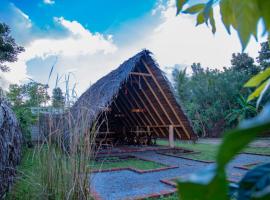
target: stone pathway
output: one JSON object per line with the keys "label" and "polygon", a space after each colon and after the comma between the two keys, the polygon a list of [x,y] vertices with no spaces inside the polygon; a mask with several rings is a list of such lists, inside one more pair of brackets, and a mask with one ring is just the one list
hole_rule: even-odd
{"label": "stone pathway", "polygon": [[[109,172],[95,173],[91,175],[91,189],[97,193],[101,199],[108,200],[131,199],[137,198],[143,196],[161,192],[162,191],[168,191],[175,188],[164,183],[160,182],[160,180],[165,179],[170,179],[181,176],[190,174],[202,169],[206,166],[212,165],[214,164],[196,161],[180,158],[163,155],[157,153],[153,151],[148,151],[146,152],[141,152],[131,153],[128,155],[133,155],[142,158],[150,160],[171,166],[178,166],[178,168],[170,169],[162,171],[140,174],[129,170],[125,170]],[[229,165],[227,169],[228,177],[234,180],[239,181],[246,172],[246,170],[236,168],[233,166],[240,166],[251,163],[256,162],[270,162],[270,157],[266,156],[246,154],[239,154]]]}

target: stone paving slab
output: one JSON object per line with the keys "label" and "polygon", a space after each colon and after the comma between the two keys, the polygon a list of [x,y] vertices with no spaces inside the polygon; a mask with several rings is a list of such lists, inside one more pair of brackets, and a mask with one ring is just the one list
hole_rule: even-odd
{"label": "stone paving slab", "polygon": [[[138,152],[129,154],[141,158],[150,160],[171,166],[178,166],[178,168],[171,169],[155,172],[141,174],[128,170],[122,170],[118,171],[108,172],[95,173],[91,175],[91,189],[98,193],[101,199],[108,200],[115,200],[131,198],[132,199],[140,196],[144,196],[152,194],[161,192],[165,190],[170,190],[174,187],[161,182],[160,180],[165,179],[171,179],[176,177],[185,176],[189,174],[193,173],[204,168],[205,167],[213,164],[206,163],[180,158],[163,155],[157,153],[152,151],[146,152]],[[236,168],[233,166],[245,165],[254,162],[270,162],[270,157],[266,156],[246,154],[240,154],[227,166],[227,173],[230,179],[237,181],[239,181],[241,178],[247,171],[242,169]]]}

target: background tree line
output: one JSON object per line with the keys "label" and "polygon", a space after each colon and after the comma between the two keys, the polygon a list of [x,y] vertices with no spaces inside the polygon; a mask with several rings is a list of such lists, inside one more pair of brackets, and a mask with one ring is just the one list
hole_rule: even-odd
{"label": "background tree line", "polygon": [[[256,109],[255,102],[246,100],[248,96],[251,92],[249,88],[243,88],[244,83],[248,81],[253,76],[259,72],[266,69],[270,64],[270,50],[268,41],[261,44],[261,49],[256,60],[258,64],[255,64],[254,59],[245,53],[232,54],[231,65],[230,67],[224,67],[223,70],[205,68],[199,63],[194,63],[191,65],[192,73],[188,74],[185,69],[181,69],[177,66],[173,71],[173,81],[175,90],[179,100],[189,117],[198,135],[204,137],[216,137],[220,136],[224,130],[234,128],[242,119],[254,117],[261,108]],[[267,99],[267,95],[264,99]]]}
{"label": "background tree line", "polygon": [[[51,107],[60,109],[64,109],[65,103],[65,99],[63,95],[62,90],[58,87],[53,89],[52,97],[49,96],[48,91],[48,85],[32,81],[25,84],[20,85],[16,84],[12,84],[9,86],[9,90],[6,94],[7,97],[12,106],[12,108],[15,113],[18,120],[19,120],[23,135],[24,135],[24,141],[29,145],[31,145],[31,125],[35,123],[38,117],[33,113],[32,114],[31,108],[35,107]],[[51,106],[47,105],[50,99],[52,103]]]}

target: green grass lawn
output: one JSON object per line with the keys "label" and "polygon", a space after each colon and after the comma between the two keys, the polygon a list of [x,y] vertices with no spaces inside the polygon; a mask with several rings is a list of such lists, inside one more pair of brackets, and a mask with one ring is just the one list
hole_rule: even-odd
{"label": "green grass lawn", "polygon": [[39,187],[36,180],[38,177],[35,176],[37,168],[36,168],[38,164],[38,160],[34,153],[34,149],[30,149],[27,148],[23,150],[23,155],[21,163],[18,168],[18,173],[15,184],[13,186],[11,192],[8,193],[7,198],[7,199],[12,200],[14,199],[19,200],[26,200],[42,199],[42,188]]}
{"label": "green grass lawn", "polygon": [[[199,143],[194,144],[192,143],[186,143],[179,141],[175,141],[175,145],[176,147],[180,147],[196,151],[197,151],[201,152],[197,154],[189,154],[182,156],[184,157],[201,160],[212,161],[214,161],[218,150],[218,146],[220,145],[211,144]],[[266,154],[270,155],[270,146],[269,148],[255,147],[248,147],[242,152],[255,153],[259,153]],[[168,141],[164,140],[159,140],[158,139],[157,144],[162,145],[168,145]]]}
{"label": "green grass lawn", "polygon": [[163,167],[165,167],[165,165],[159,163],[148,161],[146,161],[134,158],[122,159],[117,159],[112,162],[106,162],[108,161],[102,162],[97,162],[93,165],[90,165],[90,168],[95,170],[98,169],[102,170],[106,169],[119,168],[123,168],[130,167],[141,170],[146,170],[157,169]]}

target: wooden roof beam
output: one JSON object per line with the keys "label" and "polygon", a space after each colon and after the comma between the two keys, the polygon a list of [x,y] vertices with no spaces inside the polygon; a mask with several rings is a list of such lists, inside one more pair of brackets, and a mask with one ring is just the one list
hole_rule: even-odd
{"label": "wooden roof beam", "polygon": [[[138,123],[138,127],[139,126],[142,127],[142,124],[145,126],[149,125],[145,122],[146,121],[142,119],[140,115],[140,113],[134,112],[134,113],[137,117],[138,120],[137,121],[139,122],[140,120],[141,124]],[[131,102],[129,98],[125,96],[125,99],[124,97],[123,101],[127,100],[126,101],[130,106],[131,108],[135,107],[133,103]],[[143,114],[142,116],[145,118],[145,117]],[[128,104],[127,107],[129,107]],[[136,118],[135,115],[134,118]],[[129,94],[130,96],[130,91]]]}
{"label": "wooden roof beam", "polygon": [[162,94],[170,108],[173,112],[176,117],[182,126],[182,127],[184,131],[184,132],[189,139],[190,139],[190,136],[188,132],[183,124],[181,119],[180,119],[178,115],[175,111],[173,107],[167,97],[159,83],[156,79],[156,78],[153,73],[152,71],[146,62],[142,59],[142,63],[143,63],[149,74],[150,73],[152,76],[152,78]]}
{"label": "wooden roof beam", "polygon": [[[146,127],[150,127],[152,124],[151,120],[149,118],[148,120],[147,113],[143,113],[142,115],[143,115],[146,120],[147,120],[148,124]],[[131,98],[132,98],[136,105],[136,106],[140,107],[140,106],[136,99],[133,95],[131,91],[129,94]],[[150,113],[147,107],[147,106],[144,105],[144,108],[148,111],[146,112]]]}
{"label": "wooden roof beam", "polygon": [[[120,102],[121,100],[121,104],[126,108],[122,108],[127,110],[124,110],[127,112],[125,113],[129,113],[128,114],[135,122],[135,126],[138,126],[136,125],[141,126],[142,126],[142,122],[140,121],[139,123],[139,120],[129,112],[130,110],[129,106],[128,106],[125,101],[126,97],[125,99],[119,98],[123,95],[119,95],[118,99],[119,99]],[[120,94],[124,94],[122,93],[120,92]]]}
{"label": "wooden roof beam", "polygon": [[[134,92],[135,97],[136,97],[141,101],[143,105],[146,109],[148,113],[153,120],[155,124],[156,125],[160,124],[158,123],[153,115],[153,114],[148,107],[145,102],[140,95],[136,90],[136,88],[130,87],[132,91],[133,92]],[[160,127],[159,129],[162,133],[163,136],[166,136],[166,133],[164,133],[164,129],[163,131]],[[150,105],[152,109],[153,110],[155,111],[153,107],[151,106],[153,105]]]}
{"label": "wooden roof beam", "polygon": [[[132,122],[132,120],[131,120],[127,117],[129,116],[125,117],[124,122],[125,120],[127,124],[129,124],[128,128],[129,127],[130,127],[134,126]],[[126,113],[122,111],[122,108],[121,110],[119,106],[118,108],[118,106],[114,100],[114,104],[118,111],[122,113]]]}
{"label": "wooden roof beam", "polygon": [[173,126],[175,128],[182,128],[182,125],[176,125],[170,124],[168,125],[153,125],[149,127],[153,128],[157,128],[161,127],[168,128],[169,126]]}
{"label": "wooden roof beam", "polygon": [[[147,77],[143,77],[143,79],[147,86],[150,90],[152,94],[155,98],[162,110],[165,114],[168,120],[171,124],[174,124],[166,110],[163,105],[160,101],[158,97],[154,91],[151,85],[149,84],[147,79],[145,78]],[[179,137],[180,138],[181,138],[181,134],[180,134],[177,129],[176,132]],[[163,124],[167,124],[163,121],[162,117],[161,119],[163,122]],[[159,112],[157,111],[156,111],[157,113]],[[151,100],[150,101],[151,103]]]}
{"label": "wooden roof beam", "polygon": [[136,72],[131,72],[128,74],[138,76],[144,76],[151,77],[152,75],[148,73]]}

